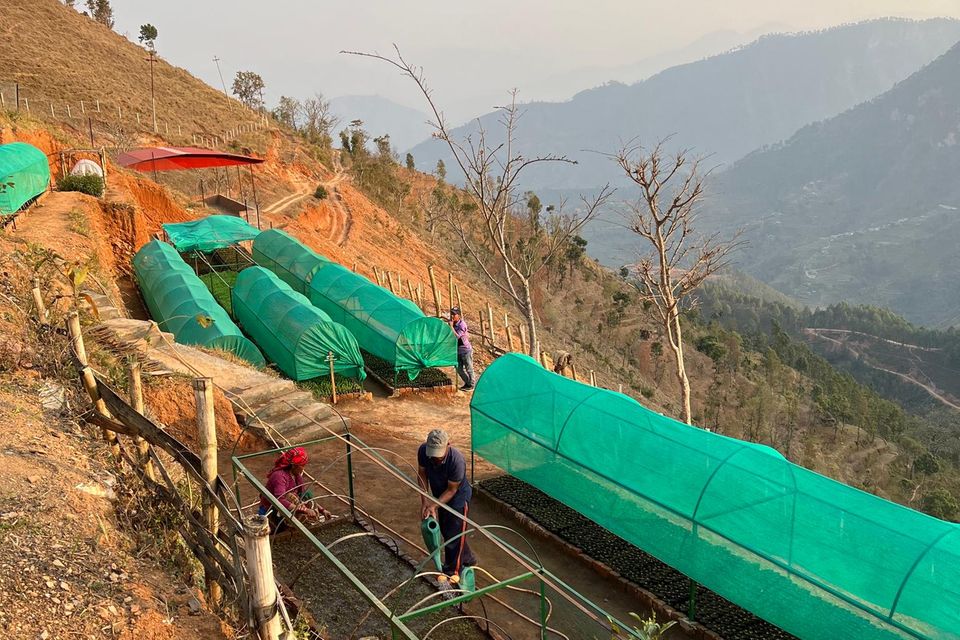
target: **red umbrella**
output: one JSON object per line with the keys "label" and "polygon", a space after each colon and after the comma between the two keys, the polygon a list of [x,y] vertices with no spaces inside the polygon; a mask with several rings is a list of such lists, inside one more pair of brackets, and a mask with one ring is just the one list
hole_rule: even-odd
{"label": "red umbrella", "polygon": [[119,155],[117,161],[121,166],[141,171],[158,171],[196,169],[242,165],[250,165],[262,163],[263,159],[237,154],[227,153],[206,149],[187,147],[154,147],[133,150]]}

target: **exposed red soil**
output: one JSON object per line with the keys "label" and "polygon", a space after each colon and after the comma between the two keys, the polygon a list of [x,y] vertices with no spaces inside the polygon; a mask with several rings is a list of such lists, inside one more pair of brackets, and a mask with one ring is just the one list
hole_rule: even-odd
{"label": "exposed red soil", "polygon": [[[194,394],[190,381],[181,377],[165,377],[147,381],[144,392],[147,409],[155,418],[166,426],[168,432],[195,451],[199,451],[199,441],[197,432]],[[215,389],[215,410],[218,445],[220,449],[231,449],[236,445],[238,452],[258,448],[261,443],[258,437],[244,431],[238,424],[231,404],[219,389]]]}

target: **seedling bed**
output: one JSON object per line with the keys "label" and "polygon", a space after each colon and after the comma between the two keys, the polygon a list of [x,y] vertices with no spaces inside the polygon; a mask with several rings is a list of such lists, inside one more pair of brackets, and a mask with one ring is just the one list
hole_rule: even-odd
{"label": "seedling bed", "polygon": [[[324,638],[390,638],[390,628],[383,616],[374,612],[354,631],[371,606],[353,588],[345,577],[323,556],[314,559],[320,552],[308,539],[297,532],[277,536],[273,542],[273,561],[278,579],[292,591],[325,632]],[[381,597],[414,575],[414,570],[395,550],[374,536],[366,535],[339,542],[331,550],[372,592]],[[416,579],[385,600],[399,615],[437,591],[424,579]],[[488,638],[471,619],[446,622],[430,635],[430,639],[449,640],[468,640]],[[359,523],[346,519],[342,522],[312,531],[322,543],[328,545],[343,536],[366,532]],[[420,637],[441,621],[461,615],[454,606],[410,621],[406,624]],[[426,604],[440,603],[442,595],[427,599]]]}
{"label": "seedling bed", "polygon": [[[504,475],[482,481],[479,485],[482,490],[525,515],[548,532],[611,569],[612,573],[650,593],[674,610],[689,616],[690,581],[688,577],[532,486],[512,476]],[[695,599],[695,621],[703,627],[727,640],[796,640],[794,636],[757,617],[698,584]]]}
{"label": "seedling bed", "polygon": [[[296,383],[298,387],[304,390],[312,392],[314,396],[318,401],[327,402],[332,398],[332,390],[329,376],[327,375]],[[335,374],[335,380],[338,397],[361,397],[365,395],[363,383],[355,378],[344,376],[340,374]]]}
{"label": "seedling bed", "polygon": [[392,392],[402,389],[431,389],[452,386],[452,381],[442,370],[435,368],[424,369],[415,379],[411,381],[406,371],[399,372],[396,376],[396,381],[394,381],[394,368],[392,364],[366,351],[361,349],[361,353],[368,373]]}

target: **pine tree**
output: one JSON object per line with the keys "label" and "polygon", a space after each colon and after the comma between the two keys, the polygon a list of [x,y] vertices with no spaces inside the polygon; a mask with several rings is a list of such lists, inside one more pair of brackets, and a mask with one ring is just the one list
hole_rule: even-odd
{"label": "pine tree", "polygon": [[114,27],[114,19],[112,7],[109,0],[86,0],[86,6],[88,11],[88,15],[97,22],[111,29]]}

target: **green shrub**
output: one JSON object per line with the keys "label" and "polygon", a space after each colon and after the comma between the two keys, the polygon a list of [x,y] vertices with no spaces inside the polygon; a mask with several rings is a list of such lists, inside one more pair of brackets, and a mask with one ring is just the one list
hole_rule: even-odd
{"label": "green shrub", "polygon": [[652,398],[654,394],[654,389],[647,387],[641,387],[640,391],[642,396],[648,399]]}
{"label": "green shrub", "polygon": [[97,197],[102,197],[104,190],[104,181],[100,176],[94,175],[69,175],[58,180],[57,186],[59,191],[71,191],[83,193]]}
{"label": "green shrub", "polygon": [[319,200],[327,199],[328,195],[327,189],[322,185],[318,185],[314,193],[314,197]]}

